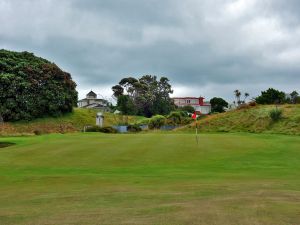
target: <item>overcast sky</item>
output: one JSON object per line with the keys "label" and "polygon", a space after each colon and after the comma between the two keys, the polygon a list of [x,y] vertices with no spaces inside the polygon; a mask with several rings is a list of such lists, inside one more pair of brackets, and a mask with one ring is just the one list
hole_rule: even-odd
{"label": "overcast sky", "polygon": [[79,96],[83,97],[90,89],[107,98],[111,96],[111,86],[117,83],[121,78],[129,76],[138,77],[147,74],[168,77],[173,85],[175,96],[203,96],[208,99],[215,96],[225,97],[228,101],[233,101],[233,91],[238,88],[243,92],[249,92],[251,97],[256,97],[262,90],[272,87],[288,92],[300,89],[300,0],[294,0],[0,0],[0,48],[19,51],[30,51],[55,63],[64,70],[71,73],[78,86]]}

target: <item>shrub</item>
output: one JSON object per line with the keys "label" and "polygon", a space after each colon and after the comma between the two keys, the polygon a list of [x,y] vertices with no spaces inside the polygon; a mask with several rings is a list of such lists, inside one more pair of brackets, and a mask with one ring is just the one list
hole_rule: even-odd
{"label": "shrub", "polygon": [[283,113],[282,109],[279,109],[275,108],[277,109],[272,109],[269,113],[269,115],[272,121],[275,122],[281,119],[282,117],[282,113]]}
{"label": "shrub", "polygon": [[267,89],[269,90],[263,91],[262,91],[260,96],[259,96],[255,99],[258,104],[275,104],[284,103],[286,99],[285,94],[284,92],[277,90],[276,90],[272,88]]}
{"label": "shrub", "polygon": [[37,129],[32,132],[36,135],[42,135],[43,133],[41,130]]}
{"label": "shrub", "polygon": [[143,119],[137,122],[138,125],[148,125],[151,119],[147,118],[145,119]]}
{"label": "shrub", "polygon": [[100,128],[100,132],[105,133],[117,133],[118,132],[115,128],[108,126],[109,127],[104,127]]}
{"label": "shrub", "polygon": [[117,130],[112,127],[105,127],[93,126],[89,126],[91,127],[87,127],[85,131],[88,132],[95,132],[110,133],[117,133]]}
{"label": "shrub", "polygon": [[186,117],[182,119],[181,123],[182,125],[186,125],[191,123],[195,120],[190,117]]}
{"label": "shrub", "polygon": [[252,107],[253,107],[257,105],[258,104],[254,101],[252,101],[247,104]]}
{"label": "shrub", "polygon": [[138,132],[142,131],[141,127],[139,125],[135,124],[133,125],[129,125],[127,128],[128,131],[131,132]]}
{"label": "shrub", "polygon": [[182,116],[181,112],[171,112],[167,117],[168,120],[167,121],[168,124],[171,125],[176,125],[181,124],[182,118]]}
{"label": "shrub", "polygon": [[167,119],[163,116],[161,115],[158,115],[154,116],[150,119],[149,124],[149,128],[152,129],[158,129],[165,124],[166,120]]}

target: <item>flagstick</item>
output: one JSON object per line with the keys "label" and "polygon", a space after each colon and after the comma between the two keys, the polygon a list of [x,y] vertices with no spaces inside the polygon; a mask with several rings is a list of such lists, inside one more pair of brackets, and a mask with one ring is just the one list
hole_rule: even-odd
{"label": "flagstick", "polygon": [[198,131],[197,122],[196,120],[196,140],[198,146],[199,144],[198,135]]}

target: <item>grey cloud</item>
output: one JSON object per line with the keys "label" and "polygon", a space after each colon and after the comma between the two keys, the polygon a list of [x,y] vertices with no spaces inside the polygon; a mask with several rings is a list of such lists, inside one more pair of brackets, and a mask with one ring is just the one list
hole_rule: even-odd
{"label": "grey cloud", "polygon": [[[167,76],[178,90],[185,90],[179,94],[204,95],[208,97],[219,96],[231,99],[233,90],[239,88],[249,92],[254,96],[258,94],[262,88],[275,87],[288,91],[298,88],[300,67],[300,2],[296,0],[205,0],[201,1],[193,0],[180,1],[176,0],[100,0],[60,0],[36,1],[0,0],[0,48],[31,51],[56,63],[64,69],[72,73],[81,94],[89,87],[106,87],[108,90],[124,76],[139,76],[145,74],[153,74]],[[101,89],[104,93],[109,93],[109,91]]]}

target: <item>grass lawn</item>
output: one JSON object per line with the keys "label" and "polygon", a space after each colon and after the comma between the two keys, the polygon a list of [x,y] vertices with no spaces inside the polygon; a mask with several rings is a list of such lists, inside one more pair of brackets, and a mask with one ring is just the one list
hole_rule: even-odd
{"label": "grass lawn", "polygon": [[295,225],[300,223],[300,136],[240,134],[200,134],[200,146],[196,146],[195,137],[191,134],[165,134],[159,133],[115,135],[74,133],[62,135],[57,134],[32,137],[23,137],[1,138],[0,142],[13,142],[17,144],[0,150],[0,224],[27,224],[98,224],[117,225],[121,224],[182,225],[202,224],[241,225]]}

